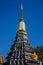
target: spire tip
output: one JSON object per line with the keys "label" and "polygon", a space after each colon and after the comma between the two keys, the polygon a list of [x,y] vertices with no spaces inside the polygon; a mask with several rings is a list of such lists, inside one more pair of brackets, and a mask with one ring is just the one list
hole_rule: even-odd
{"label": "spire tip", "polygon": [[23,20],[23,6],[21,2],[21,11],[19,12],[21,12],[20,16],[20,20]]}
{"label": "spire tip", "polygon": [[23,4],[21,2],[21,10],[23,10]]}

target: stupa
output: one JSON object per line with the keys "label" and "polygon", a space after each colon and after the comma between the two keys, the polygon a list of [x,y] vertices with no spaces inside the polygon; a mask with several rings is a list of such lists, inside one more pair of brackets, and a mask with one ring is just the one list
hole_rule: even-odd
{"label": "stupa", "polygon": [[25,25],[23,14],[23,5],[21,3],[21,9],[20,13],[21,11],[20,15],[20,19],[19,22],[20,20],[17,32],[16,37],[14,41],[14,43],[10,49],[12,51],[9,52],[7,57],[6,58],[6,62],[2,65],[41,65],[41,63],[38,59],[38,56],[37,55],[31,46],[30,42],[29,42],[26,30]]}

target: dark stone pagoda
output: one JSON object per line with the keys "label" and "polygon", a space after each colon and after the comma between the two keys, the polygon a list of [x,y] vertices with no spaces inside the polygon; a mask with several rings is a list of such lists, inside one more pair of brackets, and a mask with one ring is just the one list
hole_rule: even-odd
{"label": "dark stone pagoda", "polygon": [[20,21],[18,29],[14,43],[10,49],[12,51],[9,52],[7,57],[6,58],[6,62],[2,65],[42,65],[42,64],[38,59],[38,57],[35,52],[31,46],[29,41],[28,40],[27,33],[26,32],[25,25],[23,17],[23,6],[21,4],[21,12]]}

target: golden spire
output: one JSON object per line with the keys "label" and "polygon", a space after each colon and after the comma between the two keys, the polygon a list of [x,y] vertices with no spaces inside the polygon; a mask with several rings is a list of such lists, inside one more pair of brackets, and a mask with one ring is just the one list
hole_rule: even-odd
{"label": "golden spire", "polygon": [[26,35],[25,23],[24,24],[23,13],[23,5],[21,3],[21,7],[20,16],[20,21],[18,31],[20,32],[21,30],[21,33],[25,33]]}

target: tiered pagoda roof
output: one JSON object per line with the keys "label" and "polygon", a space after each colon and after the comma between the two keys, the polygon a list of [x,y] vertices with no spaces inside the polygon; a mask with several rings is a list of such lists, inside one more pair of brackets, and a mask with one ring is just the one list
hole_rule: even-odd
{"label": "tiered pagoda roof", "polygon": [[7,57],[6,58],[7,62],[6,60],[6,64],[5,62],[4,65],[40,65],[40,63],[38,59],[38,57],[35,53],[31,46],[27,36],[26,27],[25,29],[25,24],[23,16],[23,6],[21,4],[21,11],[20,22],[18,28],[16,37],[14,43],[10,49],[12,51],[9,52]]}

